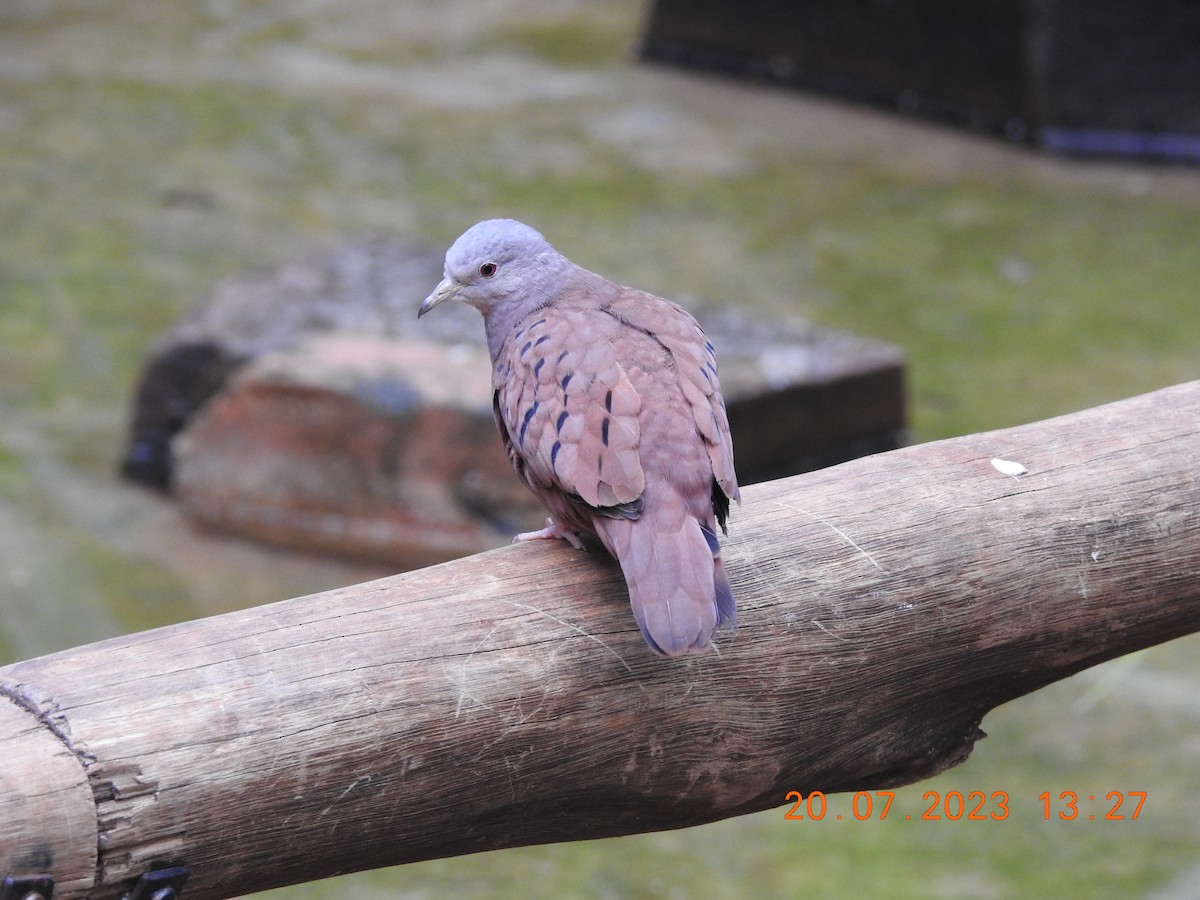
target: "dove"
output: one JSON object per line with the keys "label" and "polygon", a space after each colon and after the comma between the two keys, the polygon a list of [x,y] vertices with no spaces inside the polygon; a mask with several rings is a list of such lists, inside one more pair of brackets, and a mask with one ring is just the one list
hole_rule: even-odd
{"label": "dove", "polygon": [[724,533],[731,500],[740,503],[727,415],[718,380],[715,350],[693,317],[675,302],[614,282],[572,263],[531,227],[509,218],[479,222],[461,235],[446,253],[444,278],[418,308],[418,318],[448,300],[470,304],[482,313],[491,361],[494,416],[510,460],[518,476],[551,513],[543,530],[516,535],[517,541],[559,537],[582,550],[581,536],[595,536],[618,562],[627,584],[633,615],[648,646],[669,658],[708,649],[715,629],[736,625],[735,602],[721,557],[717,527]]}

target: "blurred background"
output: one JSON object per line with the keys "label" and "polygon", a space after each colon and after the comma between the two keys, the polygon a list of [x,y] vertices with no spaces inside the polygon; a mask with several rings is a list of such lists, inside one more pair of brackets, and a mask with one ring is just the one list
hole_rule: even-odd
{"label": "blurred background", "polygon": [[[708,297],[758,316],[796,315],[897,343],[907,353],[910,432],[914,443],[1034,421],[1196,378],[1200,362],[1200,168],[1066,158],[833,100],[637,62],[648,6],[632,0],[455,0],[448,2],[213,0],[197,3],[7,0],[0,10],[0,664],[128,632],[380,577],[386,570],[284,553],[194,530],[167,499],[122,483],[116,475],[135,381],[157,335],[225,276],[310,255],[353,236],[412,235],[445,245],[474,221],[503,214],[530,222],[578,264],[663,295]],[[1200,638],[1188,638],[1111,662],[994,711],[970,760],[940,777],[899,791],[888,821],[784,821],[785,808],[684,831],[492,853],[371,872],[261,895],[286,900],[332,897],[676,897],[885,895],[895,897],[1191,897],[1200,895]],[[1084,796],[1141,789],[1149,794],[1138,821],[1045,821],[1039,795],[1073,790]],[[1007,791],[1012,812],[1006,822],[919,822],[924,791]],[[847,813],[849,797],[833,797],[830,809]]]}

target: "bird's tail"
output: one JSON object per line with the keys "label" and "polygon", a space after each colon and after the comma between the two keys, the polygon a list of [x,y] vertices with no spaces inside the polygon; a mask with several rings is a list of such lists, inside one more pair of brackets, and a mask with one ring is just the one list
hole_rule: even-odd
{"label": "bird's tail", "polygon": [[735,602],[720,556],[720,545],[713,530],[686,514],[676,528],[663,528],[648,519],[598,519],[595,524],[602,541],[619,562],[628,586],[633,614],[648,645],[661,655],[674,656],[706,650],[715,628],[736,624]]}

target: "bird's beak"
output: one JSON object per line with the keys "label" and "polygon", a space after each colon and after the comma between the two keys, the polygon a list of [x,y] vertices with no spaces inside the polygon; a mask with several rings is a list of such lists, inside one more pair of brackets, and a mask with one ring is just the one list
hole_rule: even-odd
{"label": "bird's beak", "polygon": [[439,283],[435,289],[422,303],[418,311],[419,318],[443,302],[455,298],[462,285],[448,276]]}

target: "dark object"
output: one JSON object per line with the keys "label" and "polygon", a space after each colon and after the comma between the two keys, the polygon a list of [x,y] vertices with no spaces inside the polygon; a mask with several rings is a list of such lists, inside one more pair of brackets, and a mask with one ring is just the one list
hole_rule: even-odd
{"label": "dark object", "polygon": [[876,105],[1060,151],[1087,154],[1143,156],[1200,163],[1200,4],[1179,0],[1118,0],[1101,4],[1079,0],[850,0],[842,3],[709,0],[655,0],[641,53],[647,59],[781,83]]}
{"label": "dark object", "polygon": [[0,900],[50,900],[53,894],[54,886],[54,878],[49,875],[35,875],[31,876],[15,876],[5,877],[0,883]]}
{"label": "dark object", "polygon": [[140,877],[131,892],[126,896],[125,900],[176,900],[188,878],[190,872],[186,866],[175,866],[149,872]]}
{"label": "dark object", "polygon": [[148,364],[137,389],[130,438],[121,466],[122,474],[132,481],[165,491],[171,486],[172,473],[171,440],[198,409],[221,388],[227,378],[244,360],[211,343],[171,345]]}

